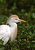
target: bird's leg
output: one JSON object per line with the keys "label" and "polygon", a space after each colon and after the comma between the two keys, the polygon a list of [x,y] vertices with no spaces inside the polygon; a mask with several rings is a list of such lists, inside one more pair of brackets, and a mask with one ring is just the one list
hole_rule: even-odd
{"label": "bird's leg", "polygon": [[12,46],[11,49],[12,50]]}
{"label": "bird's leg", "polygon": [[10,50],[12,50],[12,46],[13,44],[11,40],[9,42],[10,47],[9,45]]}

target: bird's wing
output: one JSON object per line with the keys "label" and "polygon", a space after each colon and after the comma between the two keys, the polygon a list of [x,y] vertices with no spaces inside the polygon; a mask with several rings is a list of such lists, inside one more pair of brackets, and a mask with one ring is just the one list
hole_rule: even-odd
{"label": "bird's wing", "polygon": [[7,37],[6,36],[5,41],[4,38],[2,39],[4,42],[3,43],[4,46],[8,41],[9,39],[9,37]]}
{"label": "bird's wing", "polygon": [[0,28],[0,39],[5,42],[2,44],[6,44],[8,41],[10,37],[10,30],[9,26],[5,25],[1,25]]}

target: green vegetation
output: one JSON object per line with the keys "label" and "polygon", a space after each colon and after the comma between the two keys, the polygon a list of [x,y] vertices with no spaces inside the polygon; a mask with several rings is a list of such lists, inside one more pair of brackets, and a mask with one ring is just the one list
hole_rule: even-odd
{"label": "green vegetation", "polygon": [[0,41],[0,50],[10,50],[11,46],[13,49],[14,50],[35,50],[35,0],[0,0],[0,26],[2,24],[6,24],[6,22],[10,15],[15,14],[19,16],[19,18],[23,19],[27,21],[26,23],[20,22],[22,23],[18,23],[18,34],[16,39],[13,43],[9,41],[5,46],[2,45],[2,41]]}

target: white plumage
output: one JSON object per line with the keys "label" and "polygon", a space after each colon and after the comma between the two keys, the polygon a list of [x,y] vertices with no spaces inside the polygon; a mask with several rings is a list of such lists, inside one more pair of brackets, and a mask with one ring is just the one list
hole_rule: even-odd
{"label": "white plumage", "polygon": [[[5,45],[8,42],[9,38],[11,38],[11,42],[13,40],[14,37],[13,37],[14,36],[15,28],[17,28],[17,27],[15,27],[16,25],[14,22],[12,25],[14,26],[12,26],[11,27],[7,25],[0,25],[0,39],[2,39],[2,41],[4,41],[3,45]],[[13,24],[14,24],[14,25]]]}
{"label": "white plumage", "polygon": [[2,44],[6,44],[8,41],[10,36],[11,30],[10,32],[10,27],[7,25],[0,25],[0,39],[3,39],[1,40],[5,42]]}
{"label": "white plumage", "polygon": [[[23,20],[20,20],[17,15],[13,15],[9,17],[9,18],[7,22],[9,25],[0,25],[0,41],[2,39],[3,43],[4,46],[8,42],[9,39],[11,39],[12,42],[16,37],[17,36],[17,24],[16,23],[19,22],[19,21],[26,22],[26,21]],[[10,26],[9,26],[10,25]]]}

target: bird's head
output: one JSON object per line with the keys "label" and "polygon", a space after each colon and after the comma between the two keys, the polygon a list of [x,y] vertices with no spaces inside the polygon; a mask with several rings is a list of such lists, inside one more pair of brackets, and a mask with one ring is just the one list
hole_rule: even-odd
{"label": "bird's head", "polygon": [[20,18],[16,15],[11,15],[8,20],[7,23],[12,22],[12,23],[16,23],[21,21],[22,22],[27,22],[25,20],[19,19]]}

